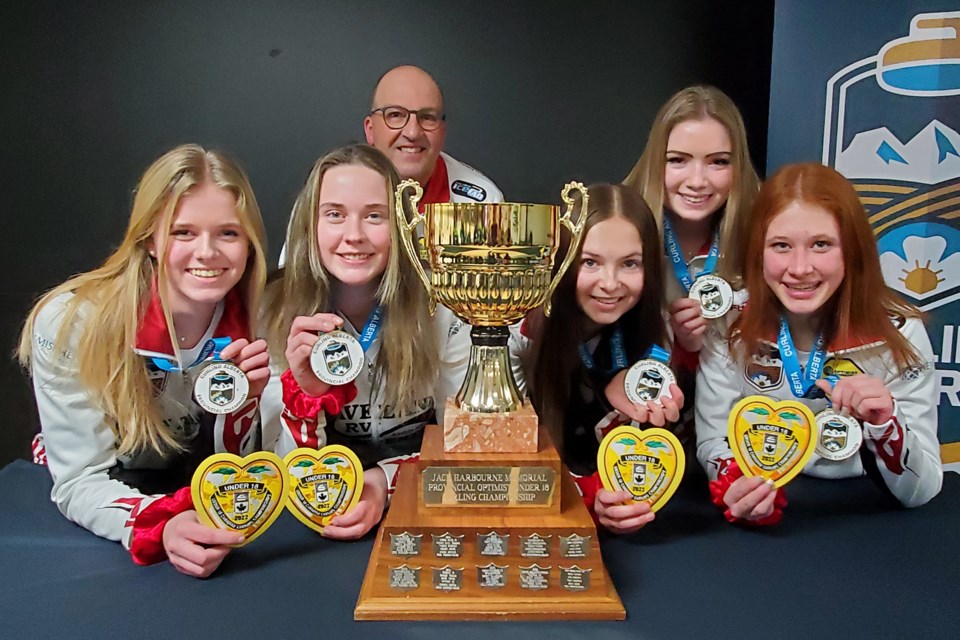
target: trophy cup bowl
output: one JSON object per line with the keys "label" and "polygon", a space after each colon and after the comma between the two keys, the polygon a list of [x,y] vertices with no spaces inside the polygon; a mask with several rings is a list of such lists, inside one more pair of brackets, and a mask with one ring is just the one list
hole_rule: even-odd
{"label": "trophy cup bowl", "polygon": [[[574,201],[570,194],[576,190],[581,196],[581,212],[586,210],[589,195],[582,183],[568,183],[560,194],[567,208],[561,217],[559,206],[527,203],[456,203],[426,204],[422,214],[417,211],[423,190],[415,180],[405,180],[395,189],[397,218],[403,247],[428,292],[431,314],[439,301],[472,327],[470,357],[464,382],[456,396],[455,406],[463,412],[504,414],[521,410],[523,402],[511,369],[508,350],[509,326],[521,320],[530,311],[543,303],[548,316],[550,297],[576,254],[580,244],[585,216],[572,220]],[[559,245],[559,225],[565,226],[571,232],[571,242],[565,258],[554,275],[554,262]],[[414,231],[422,223],[424,230],[424,247],[430,272],[428,276],[415,247]]]}

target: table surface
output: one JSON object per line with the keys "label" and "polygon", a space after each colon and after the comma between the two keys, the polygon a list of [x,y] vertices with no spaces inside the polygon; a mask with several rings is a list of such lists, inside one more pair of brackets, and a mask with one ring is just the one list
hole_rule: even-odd
{"label": "table surface", "polygon": [[4,496],[0,510],[0,638],[114,638],[191,637],[222,638],[268,636],[276,638],[387,637],[394,639],[435,637],[519,639],[548,638],[820,638],[960,637],[957,592],[960,587],[960,474],[946,473],[943,492],[928,505],[909,511],[897,507],[867,479],[828,481],[800,477],[786,488],[790,502],[784,521],[777,527],[753,531],[728,524],[707,500],[703,477],[688,478],[654,523],[630,537],[600,536],[603,556],[628,613],[625,622],[354,622],[353,613],[374,536],[348,543],[325,540],[285,513],[258,540],[232,553],[210,580],[199,580],[180,575],[168,563],[137,567],[119,544],[103,540],[64,519],[49,499],[51,483],[47,469],[19,460],[0,470]]}

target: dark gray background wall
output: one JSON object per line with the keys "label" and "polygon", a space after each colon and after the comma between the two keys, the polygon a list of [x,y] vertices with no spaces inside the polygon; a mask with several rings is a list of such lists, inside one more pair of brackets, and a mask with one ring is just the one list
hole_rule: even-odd
{"label": "dark gray background wall", "polygon": [[[122,236],[136,180],[152,160],[176,143],[193,142],[225,150],[241,162],[249,174],[268,227],[271,256],[277,257],[291,204],[314,159],[335,146],[362,138],[361,122],[379,74],[400,63],[418,64],[433,74],[444,91],[448,116],[447,151],[486,172],[512,201],[556,201],[565,181],[620,181],[641,153],[654,112],[671,93],[693,82],[713,83],[728,92],[743,110],[756,166],[764,167],[774,2],[724,3],[708,0],[555,2],[531,0],[469,0],[220,2],[196,0],[188,2],[21,2],[4,18],[0,43],[4,85],[2,96],[2,248],[0,263],[0,350],[11,354],[24,315],[40,292],[102,261]],[[38,427],[30,386],[11,358],[0,360],[0,465],[29,453],[29,440]]]}

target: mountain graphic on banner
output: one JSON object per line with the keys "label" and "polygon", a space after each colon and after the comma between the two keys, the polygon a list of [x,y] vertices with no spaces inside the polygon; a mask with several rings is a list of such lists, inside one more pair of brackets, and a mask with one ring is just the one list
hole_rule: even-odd
{"label": "mountain graphic on banner", "polygon": [[836,162],[836,168],[848,178],[886,179],[927,184],[935,184],[954,177],[960,177],[960,135],[948,126],[935,119],[904,145],[886,126],[856,134],[850,144],[840,155]]}

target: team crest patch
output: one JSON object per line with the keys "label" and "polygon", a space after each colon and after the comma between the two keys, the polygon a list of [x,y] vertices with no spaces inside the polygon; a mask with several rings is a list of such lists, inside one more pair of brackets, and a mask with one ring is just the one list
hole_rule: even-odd
{"label": "team crest patch", "polygon": [[863,374],[863,370],[852,360],[847,358],[830,357],[824,365],[822,377],[835,376],[842,378]]}
{"label": "team crest patch", "polygon": [[486,198],[486,191],[482,188],[474,184],[459,180],[455,180],[451,185],[451,191],[464,197],[469,198],[478,202],[483,202]]}
{"label": "team crest patch", "polygon": [[338,445],[329,445],[321,449],[298,448],[284,457],[284,464],[291,477],[287,508],[297,519],[315,531],[321,532],[332,519],[348,510],[358,502],[363,488],[363,471],[359,459],[349,448]]}
{"label": "team crest patch", "polygon": [[753,355],[745,366],[744,375],[750,385],[762,392],[779,387],[783,380],[783,365],[778,348],[773,345],[761,343],[759,353]]}
{"label": "team crest patch", "polygon": [[282,460],[272,452],[257,452],[244,458],[228,453],[216,454],[207,458],[197,469],[192,479],[191,490],[194,506],[201,521],[210,526],[243,534],[246,539],[240,546],[255,539],[273,523],[279,515],[286,501],[289,477]]}
{"label": "team crest patch", "polygon": [[739,466],[746,477],[760,476],[773,481],[776,487],[783,486],[800,473],[814,451],[817,440],[816,420],[809,408],[799,402],[791,400],[778,402],[763,396],[748,396],[735,405],[728,418],[728,441]]}
{"label": "team crest patch", "polygon": [[634,501],[647,501],[654,512],[661,508],[673,495],[682,479],[685,467],[685,454],[676,436],[665,429],[653,428],[642,431],[636,427],[624,425],[613,429],[605,436],[598,449],[597,460],[599,473],[603,486],[610,491],[628,491]]}

